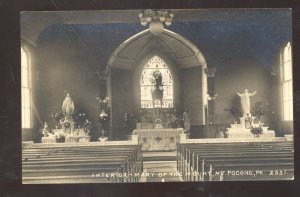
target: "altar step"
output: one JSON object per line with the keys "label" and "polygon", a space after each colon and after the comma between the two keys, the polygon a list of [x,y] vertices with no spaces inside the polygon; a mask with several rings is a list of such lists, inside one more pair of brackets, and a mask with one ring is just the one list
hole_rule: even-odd
{"label": "altar step", "polygon": [[143,153],[143,160],[144,162],[151,161],[176,161],[176,153],[177,155],[176,151],[146,151],[144,152]]}
{"label": "altar step", "polygon": [[141,182],[182,182],[181,177],[178,176],[177,168],[176,155],[176,151],[153,151],[149,152],[143,152],[143,165],[144,173],[148,173],[148,176],[141,179]]}

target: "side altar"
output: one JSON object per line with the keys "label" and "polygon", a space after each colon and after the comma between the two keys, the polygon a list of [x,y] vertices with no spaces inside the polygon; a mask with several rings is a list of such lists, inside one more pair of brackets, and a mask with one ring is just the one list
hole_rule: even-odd
{"label": "side altar", "polygon": [[[246,127],[247,123],[246,125],[245,119],[246,118],[242,117],[240,119],[240,124],[233,124],[229,125],[232,127],[226,129],[228,130],[225,133],[227,138],[253,138],[257,137],[264,138],[271,138],[275,137],[275,131],[271,130],[268,130],[268,127],[262,126],[261,127],[262,130],[259,136],[255,136],[251,131],[251,127]],[[254,127],[258,127],[261,125],[257,124],[252,124],[252,128]]]}
{"label": "side altar", "polygon": [[[227,138],[255,138],[256,136],[252,133],[250,128],[246,128],[242,125],[244,124],[231,124],[230,126],[232,127],[228,128],[227,127],[227,132],[225,132]],[[275,132],[272,130],[268,130],[268,127],[266,127],[262,126],[262,131],[260,135],[258,136],[261,138],[270,138],[275,137]]]}
{"label": "side altar", "polygon": [[254,110],[256,117],[251,115],[250,110],[250,97],[256,95],[256,91],[252,92],[253,93],[248,92],[248,89],[245,89],[243,93],[236,93],[240,98],[241,105],[242,109],[242,117],[239,118],[239,124],[235,123],[230,125],[231,127],[226,129],[228,130],[225,133],[226,137],[229,138],[253,138],[257,137],[264,138],[271,138],[275,137],[275,132],[272,130],[268,130],[268,127],[263,126],[263,125],[264,124],[259,121],[255,125],[254,121],[258,116],[258,120],[260,120],[259,117],[263,114],[262,110],[261,105],[256,109]]}
{"label": "side altar", "polygon": [[62,129],[53,129],[51,133],[48,133],[48,135],[43,137],[42,136],[41,142],[44,143],[63,143],[63,142],[67,143],[86,142],[90,142],[91,138],[89,134],[83,129],[73,129],[72,132],[66,132]]}
{"label": "side altar", "polygon": [[184,132],[183,128],[171,128],[163,129],[155,128],[153,129],[137,129],[133,130],[133,135],[137,135],[139,143],[142,144],[142,150],[145,151],[166,150],[176,150],[177,148],[177,143],[179,142],[180,138],[180,134],[183,134]]}
{"label": "side altar", "polygon": [[47,122],[44,123],[42,131],[43,136],[41,140],[42,143],[67,143],[86,142],[90,142],[91,139],[90,134],[91,126],[91,122],[86,118],[85,113],[79,113],[75,120],[73,118],[74,108],[74,103],[69,93],[66,90],[65,94],[66,94],[62,107],[62,111],[50,115],[55,118],[57,125],[55,129],[50,129],[50,128]]}

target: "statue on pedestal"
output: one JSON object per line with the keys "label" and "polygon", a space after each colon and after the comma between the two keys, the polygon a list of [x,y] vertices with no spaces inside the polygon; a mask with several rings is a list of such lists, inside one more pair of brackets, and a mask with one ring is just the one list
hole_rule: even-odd
{"label": "statue on pedestal", "polygon": [[43,132],[43,136],[45,137],[48,137],[50,132],[50,129],[47,123],[48,122],[44,122],[44,126],[42,132]]}
{"label": "statue on pedestal", "polygon": [[188,108],[188,106],[185,110],[185,112],[183,114],[184,127],[184,131],[187,133],[189,133],[191,124],[189,111]]}
{"label": "statue on pedestal", "polygon": [[64,99],[62,107],[62,111],[64,112],[65,116],[65,120],[70,120],[72,119],[72,115],[74,112],[74,103],[70,95],[71,94],[67,92],[66,95],[65,99]]}
{"label": "statue on pedestal", "polygon": [[250,113],[250,96],[254,96],[256,93],[256,91],[252,92],[254,93],[249,93],[247,88],[246,90],[245,88],[244,93],[240,94],[242,93],[237,93],[238,97],[239,95],[241,99],[241,103],[243,112],[243,117],[246,117],[248,113],[249,115]]}
{"label": "statue on pedestal", "polygon": [[106,110],[102,110],[99,116],[100,125],[101,129],[101,137],[104,138],[105,133],[105,129],[107,128],[104,128],[108,125],[106,125],[108,121],[109,116],[108,115],[105,111]]}

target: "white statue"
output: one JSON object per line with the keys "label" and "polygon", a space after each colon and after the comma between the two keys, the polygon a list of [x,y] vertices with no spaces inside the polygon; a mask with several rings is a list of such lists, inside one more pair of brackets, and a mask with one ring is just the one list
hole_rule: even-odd
{"label": "white statue", "polygon": [[243,117],[246,117],[248,113],[249,115],[250,113],[250,96],[254,96],[256,93],[256,91],[252,92],[254,93],[250,93],[249,94],[248,89],[245,89],[243,94],[237,93],[239,97],[240,95],[241,99],[241,103],[243,112]]}
{"label": "white statue", "polygon": [[191,125],[190,115],[189,111],[189,107],[187,107],[184,112],[183,115],[184,127],[184,131],[187,133],[189,133]]}
{"label": "white statue", "polygon": [[74,109],[74,103],[69,93],[67,93],[65,98],[63,102],[62,109],[62,110],[65,114],[65,120],[70,120],[71,118],[72,113],[73,115]]}

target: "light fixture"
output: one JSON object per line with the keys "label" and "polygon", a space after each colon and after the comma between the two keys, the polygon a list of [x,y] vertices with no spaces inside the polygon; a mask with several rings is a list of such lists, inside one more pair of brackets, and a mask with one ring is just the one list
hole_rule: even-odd
{"label": "light fixture", "polygon": [[149,28],[150,32],[154,35],[158,35],[163,32],[164,26],[164,25],[169,26],[171,25],[174,15],[171,10],[157,10],[145,9],[147,10],[142,10],[139,14],[140,21],[142,26],[147,26],[149,23]]}
{"label": "light fixture", "polygon": [[207,100],[216,100],[216,99],[218,95],[219,94],[215,94],[212,98],[207,92]]}
{"label": "light fixture", "polygon": [[155,35],[159,35],[163,30],[163,28],[164,28],[162,23],[159,21],[154,21],[156,22],[151,22],[149,26],[149,29],[151,33]]}

